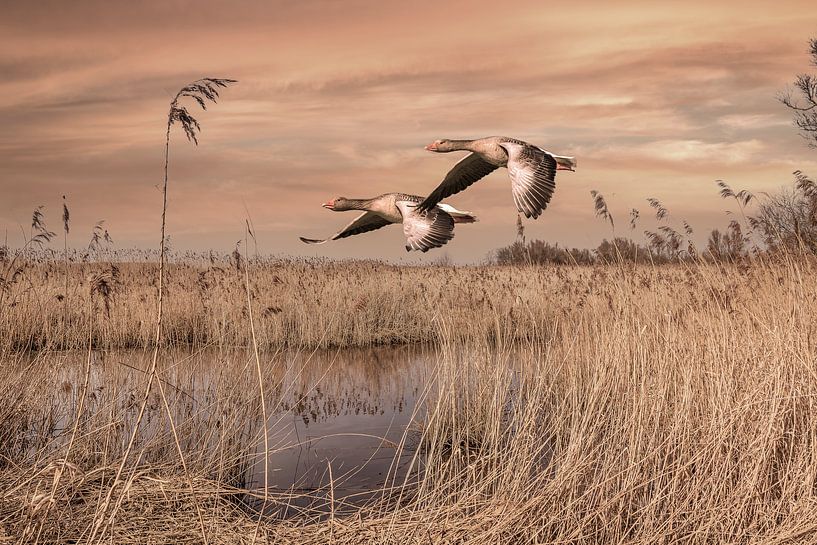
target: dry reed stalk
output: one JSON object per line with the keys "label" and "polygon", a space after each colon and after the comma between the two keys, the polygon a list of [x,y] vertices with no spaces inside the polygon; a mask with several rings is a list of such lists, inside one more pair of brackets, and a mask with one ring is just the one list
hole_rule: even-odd
{"label": "dry reed stalk", "polygon": [[[260,398],[262,420],[264,453],[264,471],[263,500],[262,507],[259,511],[257,523],[253,535],[252,545],[255,544],[260,528],[262,519],[266,512],[269,498],[269,456],[270,450],[269,443],[268,420],[265,397],[262,372],[255,329],[251,296],[249,284],[249,259],[245,259],[244,264],[244,278],[247,306],[247,310],[251,333],[254,359],[255,359],[259,390]],[[248,248],[247,239],[248,233],[251,235],[249,219],[246,221],[245,242],[245,248]]]}
{"label": "dry reed stalk", "polygon": [[68,256],[68,237],[70,225],[70,214],[65,195],[63,195],[63,212],[62,216],[64,239],[63,257],[64,271],[63,307],[63,328],[67,329],[67,318],[69,301],[68,300],[69,273]]}
{"label": "dry reed stalk", "polygon": [[[51,508],[55,501],[56,494],[60,484],[63,475],[68,467],[70,455],[76,439],[80,421],[83,413],[89,386],[91,369],[92,351],[92,343],[93,329],[89,323],[88,334],[88,345],[83,383],[79,401],[70,437],[61,466],[60,470],[55,470],[55,474],[49,497],[46,503],[46,509],[39,525],[35,542],[39,541],[43,529],[43,525],[49,514]],[[67,232],[67,211],[64,217]],[[24,535],[28,535],[28,526]],[[89,298],[89,306],[91,302],[91,298]]]}
{"label": "dry reed stalk", "polygon": [[[218,88],[233,84],[236,80],[213,78],[204,78],[187,85],[178,91],[171,102],[167,120],[164,173],[162,200],[160,251],[158,282],[158,307],[156,321],[155,345],[147,384],[134,429],[103,505],[102,512],[106,512],[113,493],[119,482],[137,434],[152,387],[154,379],[157,375],[158,354],[161,346],[162,321],[163,316],[165,259],[166,247],[166,223],[170,133],[172,124],[179,121],[188,139],[197,144],[197,133],[200,129],[200,125],[178,101],[183,97],[189,97],[195,100],[202,109],[206,109],[206,101],[216,102],[218,95]],[[160,382],[160,390],[169,418],[169,425],[173,428],[174,438],[177,439],[174,425],[163,389]],[[177,446],[182,463],[185,464],[185,472],[195,499],[195,493],[178,440]],[[200,508],[196,502],[203,540],[207,543],[207,536]],[[94,538],[104,519],[100,518],[94,527],[89,543]],[[123,490],[108,520],[113,519],[124,494]]]}

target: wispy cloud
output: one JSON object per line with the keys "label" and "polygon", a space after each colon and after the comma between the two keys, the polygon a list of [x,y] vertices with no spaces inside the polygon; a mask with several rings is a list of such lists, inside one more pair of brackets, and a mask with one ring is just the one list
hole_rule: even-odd
{"label": "wispy cloud", "polygon": [[718,123],[732,129],[761,129],[765,128],[791,125],[791,121],[778,115],[768,114],[731,114],[718,118]]}
{"label": "wispy cloud", "polygon": [[758,159],[765,146],[761,141],[754,139],[753,140],[732,142],[706,142],[698,140],[660,140],[640,145],[629,151],[636,157],[642,155],[647,157],[671,162],[731,164],[742,163]]}
{"label": "wispy cloud", "polygon": [[[80,2],[10,2],[0,23],[0,127],[0,217],[11,232],[40,203],[58,209],[61,195],[68,193],[76,226],[104,218],[119,244],[154,243],[166,103],[178,86],[203,75],[239,78],[216,110],[204,112],[201,145],[193,149],[175,134],[170,226],[177,246],[230,248],[247,202],[267,250],[311,254],[318,250],[299,244],[296,234],[331,232],[348,218],[318,207],[329,195],[368,196],[394,190],[422,193],[431,189],[460,157],[428,154],[421,147],[437,137],[520,136],[554,151],[579,155],[579,171],[559,175],[556,196],[547,214],[530,226],[530,234],[572,244],[589,244],[603,234],[586,199],[590,189],[598,189],[624,211],[648,195],[672,199],[672,209],[717,225],[723,214],[710,180],[728,178],[741,187],[772,188],[784,181],[794,165],[808,165],[811,155],[790,127],[790,117],[774,97],[795,74],[806,69],[805,42],[815,28],[803,13],[811,4],[793,1],[786,11],[757,4],[696,2],[673,7],[634,1],[604,9],[585,0],[544,7],[539,1],[524,0],[507,9],[492,2],[335,2],[327,0],[264,3],[242,0],[229,7],[215,1],[119,4],[88,0]],[[452,200],[481,214],[481,223],[461,229],[448,251],[454,258],[475,259],[513,238],[515,218],[506,173],[498,172]],[[318,248],[322,254],[404,257],[399,233],[381,233]]]}

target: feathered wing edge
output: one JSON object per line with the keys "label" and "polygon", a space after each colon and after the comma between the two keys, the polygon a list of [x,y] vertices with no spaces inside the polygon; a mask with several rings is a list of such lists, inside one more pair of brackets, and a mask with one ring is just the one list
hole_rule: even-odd
{"label": "feathered wing edge", "polygon": [[407,202],[397,203],[403,215],[403,227],[407,242],[405,247],[407,251],[418,250],[422,252],[426,252],[431,249],[443,246],[454,237],[454,227],[455,221],[451,215],[437,207],[427,212],[418,212],[415,203]]}
{"label": "feathered wing edge", "polygon": [[547,207],[555,190],[555,179],[557,167],[557,162],[551,154],[534,146],[511,143],[501,143],[508,153],[508,169],[512,184],[512,190],[514,201],[518,211],[522,213],[528,218],[537,219]]}
{"label": "feathered wing edge", "polygon": [[323,239],[311,239],[304,237],[298,237],[303,242],[309,244],[322,244],[326,242],[364,233],[378,229],[390,224],[391,222],[372,212],[367,211],[361,214],[341,230],[329,238]]}
{"label": "feathered wing edge", "polygon": [[430,211],[441,201],[447,197],[462,191],[498,168],[498,167],[487,162],[474,153],[470,153],[452,167],[443,180],[419,205],[416,210],[420,212]]}

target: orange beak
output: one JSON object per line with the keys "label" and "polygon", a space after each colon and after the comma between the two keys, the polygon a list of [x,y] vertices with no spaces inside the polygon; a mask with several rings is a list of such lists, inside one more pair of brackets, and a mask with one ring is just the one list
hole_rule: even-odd
{"label": "orange beak", "polygon": [[437,151],[437,147],[436,142],[425,146],[425,150],[430,151]]}
{"label": "orange beak", "polygon": [[334,207],[334,198],[333,200],[329,200],[328,202],[322,204],[323,207],[332,210]]}

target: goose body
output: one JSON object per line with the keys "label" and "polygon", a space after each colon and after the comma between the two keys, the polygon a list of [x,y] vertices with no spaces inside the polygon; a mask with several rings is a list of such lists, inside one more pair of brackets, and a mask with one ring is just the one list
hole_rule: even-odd
{"label": "goose body", "polygon": [[514,202],[518,211],[530,218],[537,218],[546,208],[555,189],[556,170],[575,170],[576,162],[574,157],[560,156],[526,142],[508,137],[495,136],[473,140],[438,140],[425,147],[430,151],[441,153],[456,151],[467,151],[471,152],[454,166],[435,190],[416,208],[420,211],[429,210],[445,198],[463,190],[500,167],[507,167],[510,177]]}
{"label": "goose body", "polygon": [[478,220],[471,213],[458,210],[451,206],[443,203],[436,204],[427,211],[420,212],[416,210],[417,205],[424,200],[423,197],[401,193],[387,193],[371,199],[350,199],[339,197],[321,205],[333,211],[360,210],[364,212],[334,235],[326,239],[312,239],[300,237],[301,241],[310,244],[321,244],[330,241],[375,230],[391,224],[402,224],[406,241],[406,251],[417,250],[425,252],[432,248],[441,247],[454,237],[454,223],[471,223]]}

